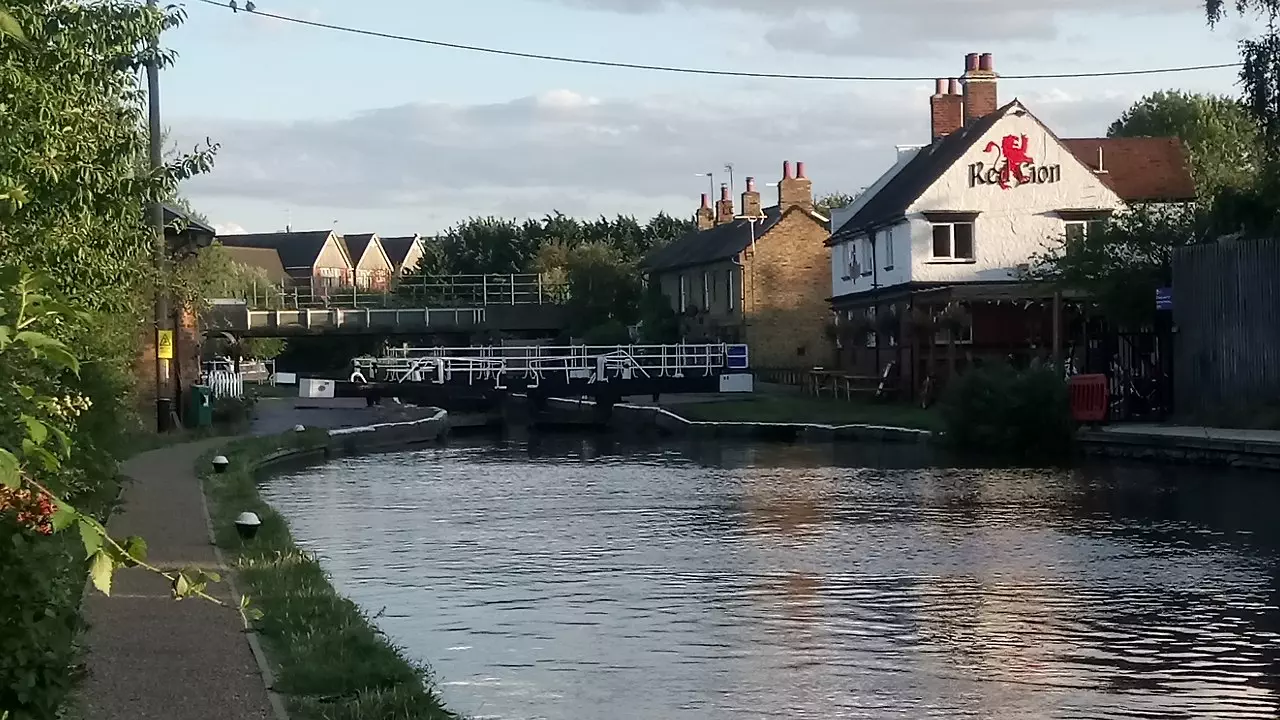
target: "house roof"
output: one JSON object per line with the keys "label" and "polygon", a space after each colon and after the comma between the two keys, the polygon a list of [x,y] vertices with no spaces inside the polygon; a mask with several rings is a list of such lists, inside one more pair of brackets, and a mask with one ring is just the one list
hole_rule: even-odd
{"label": "house roof", "polygon": [[274,248],[224,246],[223,250],[233,262],[243,265],[263,270],[271,282],[284,282],[289,276],[285,269],[278,252]]}
{"label": "house roof", "polygon": [[314,265],[332,234],[330,230],[289,232],[229,235],[218,237],[222,245],[229,247],[268,248],[276,251],[284,269],[291,275],[310,275]]}
{"label": "house roof", "polygon": [[347,247],[349,256],[353,265],[358,264],[363,258],[364,254],[367,250],[375,237],[376,233],[368,233],[366,234],[358,234],[344,235],[343,239]]}
{"label": "house roof", "polygon": [[184,210],[167,204],[162,204],[163,220],[166,228],[176,230],[181,228],[183,232],[192,232],[211,237],[216,236],[216,230],[210,226],[194,218]]}
{"label": "house roof", "polygon": [[[1125,202],[1194,200],[1196,195],[1185,148],[1177,138],[1096,138],[1092,139],[1059,139],[1063,146],[1090,169],[1097,171],[1098,149],[1102,148],[1105,172],[1095,175]],[[904,215],[909,207],[999,121],[1019,101],[1015,99],[965,128],[950,134],[919,150],[912,159],[853,215],[835,230],[829,244],[837,239],[895,222]]]}
{"label": "house roof", "polygon": [[404,236],[402,237],[381,238],[381,242],[385,251],[393,266],[398,268],[403,265],[407,257],[415,242],[419,241],[418,236]]}
{"label": "house roof", "polygon": [[903,167],[851,217],[835,230],[832,238],[852,234],[897,221],[918,198],[948,169],[961,159],[967,150],[984,135],[1017,101],[1015,100],[962,129],[952,133],[919,150],[911,160]]}
{"label": "house roof", "polygon": [[[1190,201],[1196,198],[1197,192],[1190,169],[1188,152],[1180,139],[1171,137],[1126,137],[1122,138],[1089,138],[1063,139],[1062,143],[1083,163],[1095,172],[1098,178],[1126,202],[1175,201]],[[1104,172],[1098,173],[1099,151]]]}
{"label": "house roof", "polygon": [[[751,245],[753,236],[752,223],[744,218],[701,231],[695,231],[650,252],[642,262],[640,267],[649,272],[663,271],[709,263],[734,257]],[[755,223],[754,237],[757,241],[772,229],[786,214],[775,205],[763,209],[764,221]],[[829,220],[816,212],[810,212],[809,215],[829,229]]]}

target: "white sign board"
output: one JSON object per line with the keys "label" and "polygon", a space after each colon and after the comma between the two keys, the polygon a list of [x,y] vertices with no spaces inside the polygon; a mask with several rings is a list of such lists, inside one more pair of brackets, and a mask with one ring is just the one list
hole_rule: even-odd
{"label": "white sign board", "polygon": [[719,375],[719,391],[725,393],[749,393],[754,392],[754,376],[750,373],[732,373]]}
{"label": "white sign board", "polygon": [[275,384],[280,385],[294,385],[298,383],[298,379],[296,373],[276,372],[274,375]]}
{"label": "white sign board", "polygon": [[306,398],[333,398],[335,389],[335,381],[326,379],[319,379],[305,378],[300,381],[299,392],[299,397]]}

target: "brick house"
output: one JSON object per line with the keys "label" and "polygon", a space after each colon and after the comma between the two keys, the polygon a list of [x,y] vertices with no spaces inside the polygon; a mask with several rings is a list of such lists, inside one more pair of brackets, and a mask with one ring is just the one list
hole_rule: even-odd
{"label": "brick house", "polygon": [[340,240],[345,246],[353,267],[354,286],[361,289],[383,290],[388,287],[393,271],[393,264],[385,250],[381,240],[376,233],[340,236]]}
{"label": "brick house", "polygon": [[705,193],[696,215],[697,230],[650,253],[641,264],[650,284],[659,287],[674,309],[701,338],[748,343],[754,368],[806,368],[829,362],[830,346],[824,337],[824,326],[829,315],[828,296],[829,250],[824,243],[829,235],[829,220],[815,210],[811,180],[804,175],[804,163],[797,163],[794,176],[791,163],[786,161],[778,188],[778,203],[764,208],[753,178],[748,178],[746,191],[741,194],[742,214],[737,216],[727,186],[722,186],[721,198],[713,209]]}
{"label": "brick house", "polygon": [[264,248],[275,250],[285,271],[294,287],[310,288],[318,296],[340,287],[350,287],[355,279],[354,268],[346,243],[333,230],[316,231],[264,233],[220,236],[218,240],[223,245],[229,247]]}
{"label": "brick house", "polygon": [[1196,199],[1185,148],[1176,138],[1059,138],[1017,99],[1000,106],[991,54],[969,54],[962,79],[938,80],[930,102],[932,135],[930,144],[899,149],[895,164],[850,206],[834,213],[830,264],[831,306],[839,332],[839,365],[862,374],[879,373],[889,361],[897,362],[913,389],[925,377],[960,367],[957,358],[1043,353],[1055,341],[1068,359],[1077,350],[1063,334],[1075,310],[1050,286],[1025,279],[1030,263],[1051,241],[1084,237],[1117,210],[1133,203],[1182,203]]}
{"label": "brick house", "polygon": [[381,238],[381,244],[392,266],[393,276],[398,277],[407,272],[412,272],[418,265],[424,252],[423,242],[418,234],[409,236]]}

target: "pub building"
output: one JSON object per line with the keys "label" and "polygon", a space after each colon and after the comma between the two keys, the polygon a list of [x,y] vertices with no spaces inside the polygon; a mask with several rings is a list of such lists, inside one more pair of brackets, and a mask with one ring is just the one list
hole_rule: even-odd
{"label": "pub building", "polygon": [[830,239],[832,278],[832,328],[840,371],[863,375],[894,374],[907,390],[917,391],[931,374],[942,384],[949,373],[983,357],[1048,360],[1055,354],[1065,362],[1081,362],[1080,338],[1069,329],[1077,325],[1083,299],[1055,293],[1054,288],[1024,279],[1032,259],[1055,240],[1083,237],[1116,210],[1132,203],[1182,203],[1194,201],[1196,193],[1184,146],[1177,138],[1060,138],[1017,99],[1002,105],[997,102],[997,76],[991,54],[968,54],[962,78],[938,80],[930,101],[932,138],[925,146],[898,147],[896,162],[851,205],[833,213]]}

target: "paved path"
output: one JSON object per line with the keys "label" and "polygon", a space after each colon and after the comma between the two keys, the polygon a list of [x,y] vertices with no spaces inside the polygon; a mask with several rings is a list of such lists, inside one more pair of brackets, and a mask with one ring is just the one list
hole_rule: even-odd
{"label": "paved path", "polygon": [[[266,720],[273,717],[262,677],[250,649],[237,610],[197,599],[173,601],[167,581],[141,569],[127,569],[117,572],[110,598],[87,588],[84,611],[90,626],[86,639],[89,676],[81,692],[86,717],[96,720]],[[148,542],[150,563],[169,570],[191,564],[216,568],[216,557],[208,536],[206,518],[194,462],[203,453],[226,439],[216,439],[151,451],[126,462],[122,472],[134,480],[125,487],[123,507],[108,524],[114,536],[140,535]],[[230,599],[225,583],[219,583],[210,593],[226,601]]]}
{"label": "paved path", "polygon": [[1162,438],[1176,439],[1180,438],[1248,443],[1280,446],[1280,431],[1218,428],[1170,425],[1146,424],[1119,424],[1102,427],[1101,431],[1108,434],[1131,436],[1152,436]]}

